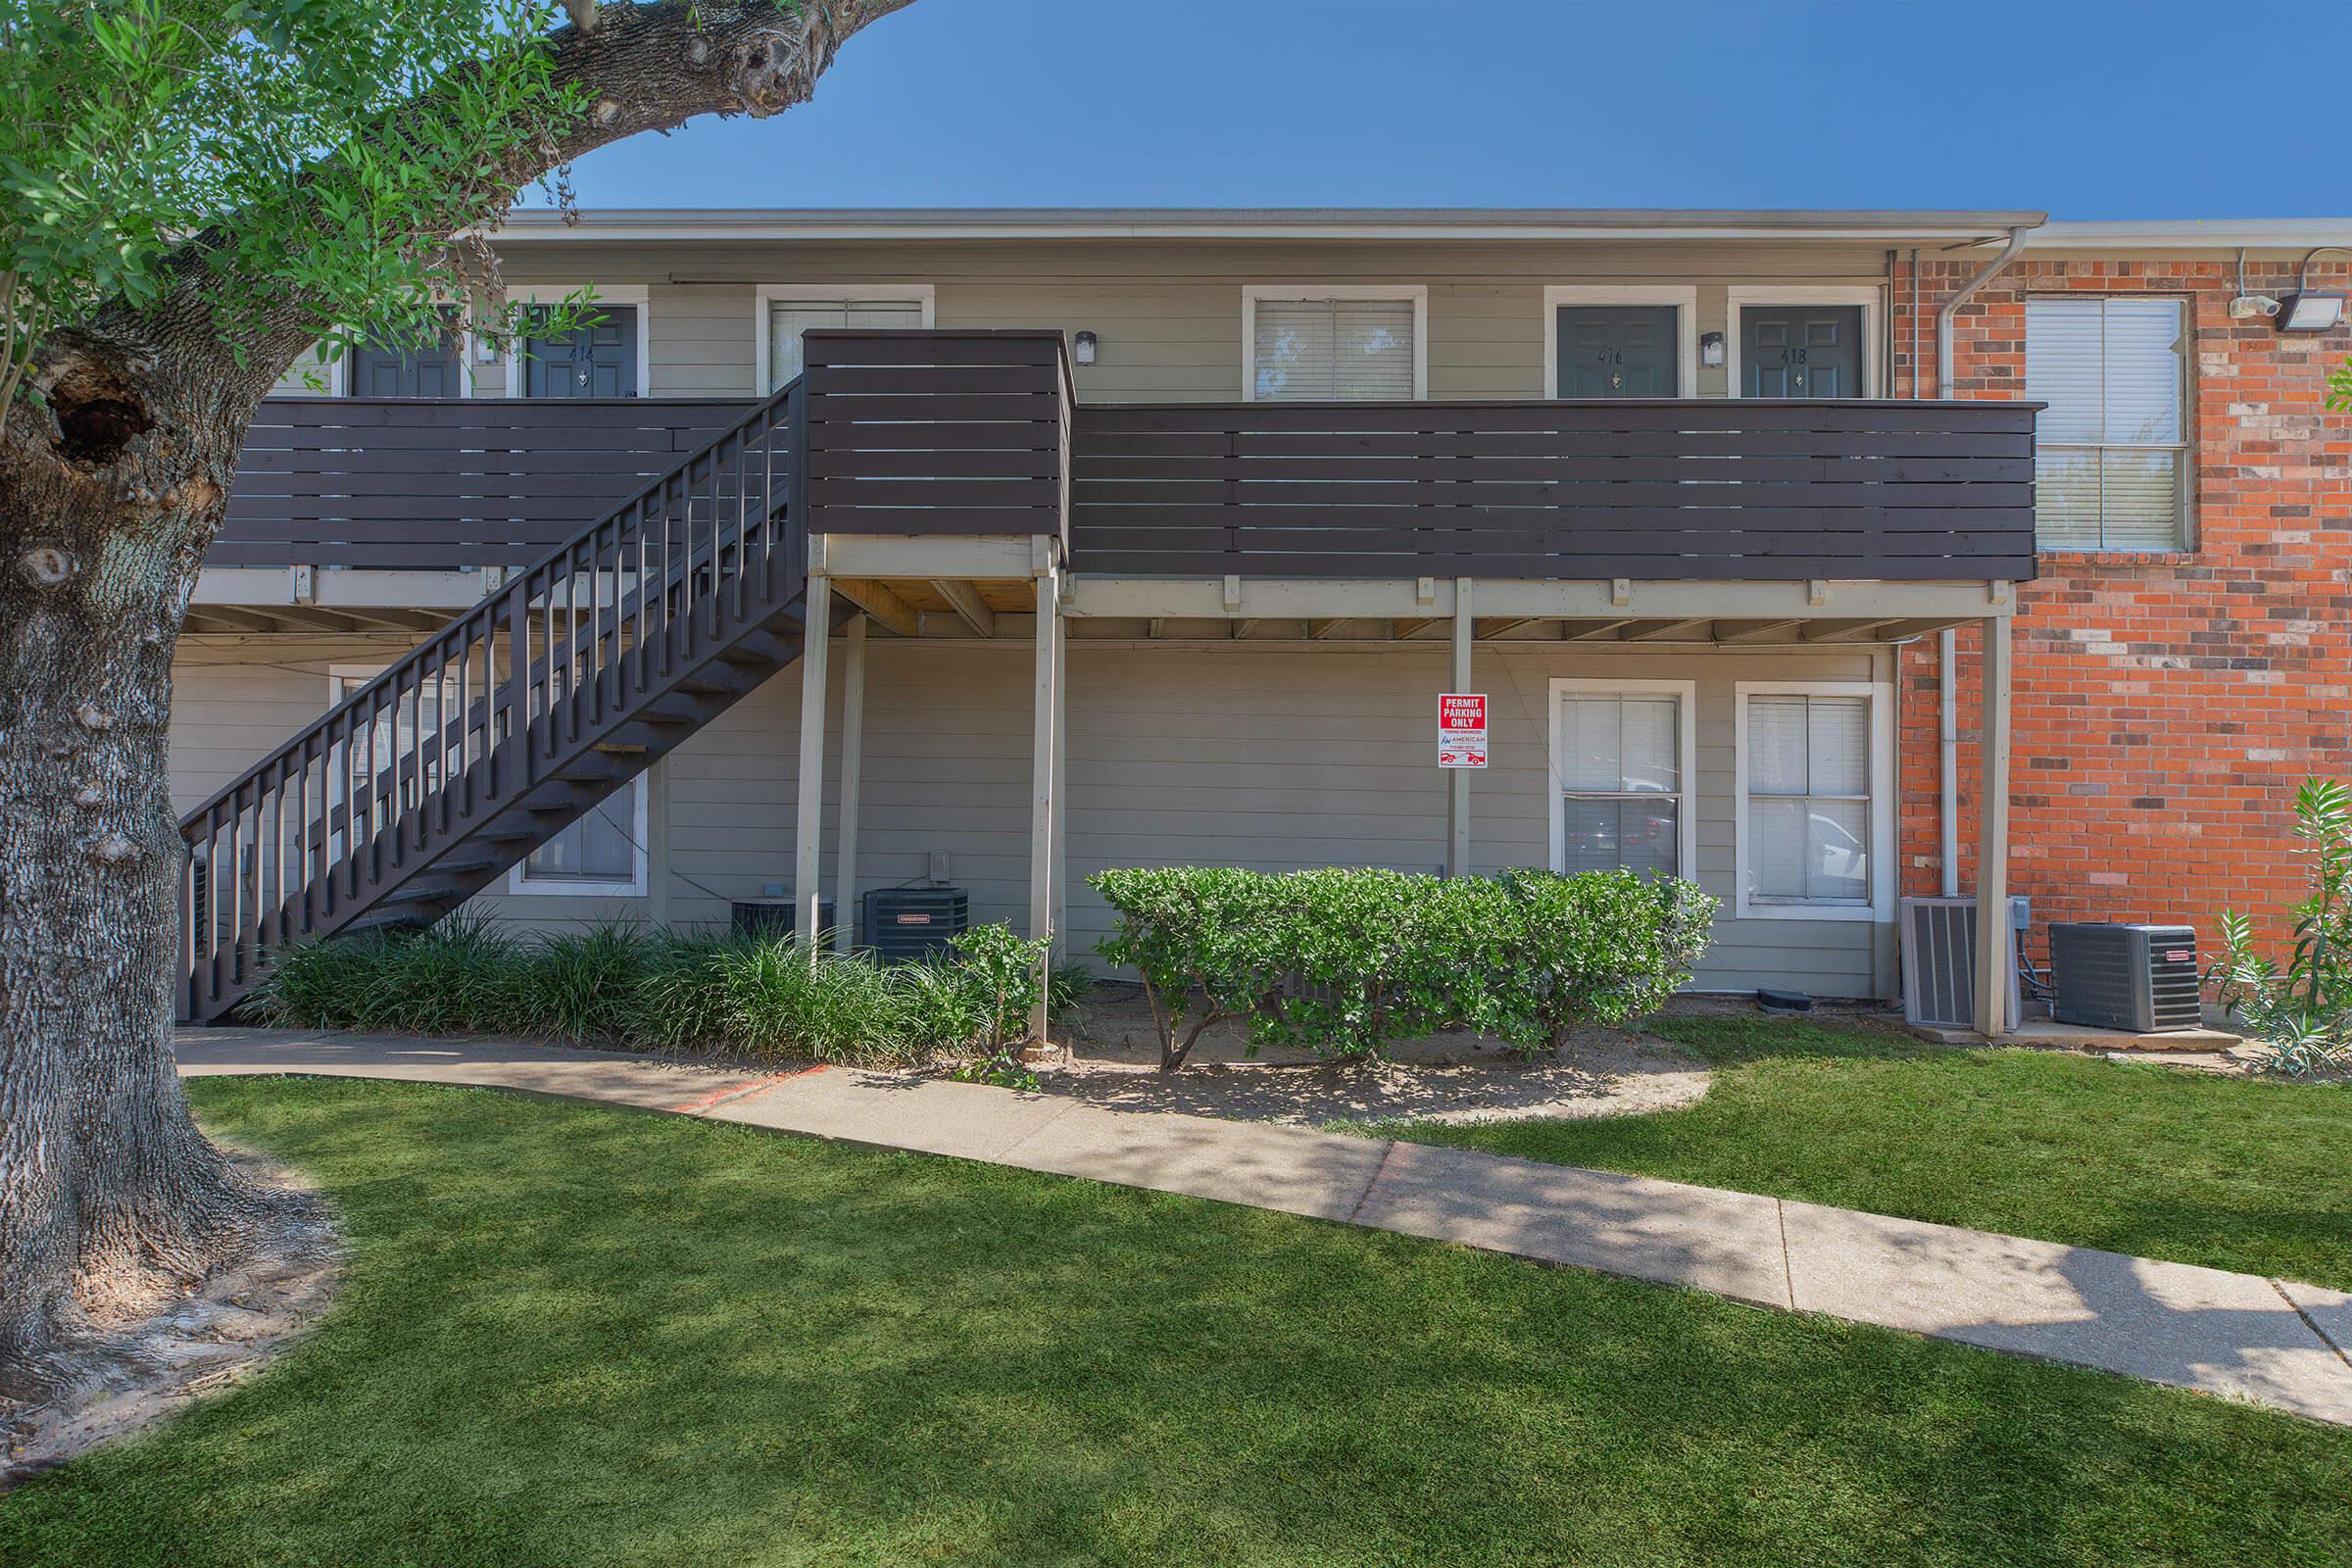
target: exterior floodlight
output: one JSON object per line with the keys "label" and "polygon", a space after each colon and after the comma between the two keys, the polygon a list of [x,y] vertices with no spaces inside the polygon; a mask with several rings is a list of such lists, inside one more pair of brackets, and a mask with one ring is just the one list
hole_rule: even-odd
{"label": "exterior floodlight", "polygon": [[2281,333],[2320,333],[2335,328],[2343,319],[2346,295],[2340,292],[2305,291],[2286,296],[2274,323]]}

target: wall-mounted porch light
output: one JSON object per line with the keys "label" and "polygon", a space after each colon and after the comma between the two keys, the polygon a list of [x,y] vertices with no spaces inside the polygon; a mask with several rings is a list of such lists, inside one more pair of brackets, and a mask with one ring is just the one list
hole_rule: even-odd
{"label": "wall-mounted porch light", "polygon": [[1073,336],[1072,357],[1075,365],[1083,367],[1093,366],[1097,363],[1098,335],[1092,330],[1080,330]]}
{"label": "wall-mounted porch light", "polygon": [[1700,365],[1710,368],[1720,368],[1726,364],[1726,345],[1724,332],[1711,331],[1701,334],[1699,341]]}

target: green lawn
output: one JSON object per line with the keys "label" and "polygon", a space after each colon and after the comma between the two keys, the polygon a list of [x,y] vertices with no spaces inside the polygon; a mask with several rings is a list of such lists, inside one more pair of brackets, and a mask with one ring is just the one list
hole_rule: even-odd
{"label": "green lawn", "polygon": [[33,1565],[526,1564],[2309,1564],[2352,1562],[2352,1433],[2126,1381],[1374,1233],[1124,1189],[476,1091],[343,1082],[209,1080],[193,1091],[210,1127],[311,1171],[346,1215],[356,1250],[347,1289],[318,1336],[262,1381],[0,1499],[0,1563]]}
{"label": "green lawn", "polygon": [[1659,1017],[1643,1027],[1707,1058],[1719,1072],[1708,1098],[1680,1111],[1620,1119],[1378,1128],[1381,1133],[1570,1164],[1633,1172],[2352,1289],[2352,1091],[2314,1085],[2233,1079],[2044,1052],[1961,1050],[1928,1046],[1887,1027],[1755,1017]]}

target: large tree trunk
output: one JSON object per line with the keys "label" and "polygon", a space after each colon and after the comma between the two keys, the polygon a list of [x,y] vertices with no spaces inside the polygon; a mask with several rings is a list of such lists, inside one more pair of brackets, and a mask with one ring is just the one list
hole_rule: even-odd
{"label": "large tree trunk", "polygon": [[[184,609],[222,513],[248,420],[274,378],[307,348],[317,321],[302,300],[288,300],[234,356],[220,340],[201,235],[179,261],[180,286],[151,310],[113,309],[45,342],[35,362],[42,406],[16,405],[0,429],[0,1432],[25,1410],[106,1374],[111,1329],[132,1323],[220,1269],[316,1245],[315,1204],[246,1182],[194,1126],[175,1075],[171,1042],[184,852],[169,791],[167,741],[172,663]],[[549,43],[560,75],[586,88],[587,115],[492,175],[508,191],[597,146],[707,113],[771,115],[806,99],[842,39],[910,0],[755,0],[587,5]]]}
{"label": "large tree trunk", "polygon": [[45,369],[47,409],[17,409],[4,438],[12,461],[0,463],[0,1397],[25,1402],[56,1395],[92,1370],[88,1343],[276,1238],[296,1219],[284,1199],[252,1192],[192,1124],[170,1050],[183,848],[169,793],[167,747],[171,666],[182,612],[205,547],[218,527],[251,402],[237,385],[202,389],[135,358],[70,342]]}

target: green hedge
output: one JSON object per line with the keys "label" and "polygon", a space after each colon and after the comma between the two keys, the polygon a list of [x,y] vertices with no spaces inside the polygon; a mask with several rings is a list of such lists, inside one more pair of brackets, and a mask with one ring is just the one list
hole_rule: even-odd
{"label": "green hedge", "polygon": [[[429,1034],[514,1034],[669,1051],[723,1048],[871,1065],[905,1065],[940,1057],[991,1054],[1025,1036],[1036,995],[1039,947],[998,923],[963,932],[951,958],[923,964],[883,965],[862,955],[810,954],[794,939],[677,933],[617,924],[541,937],[518,937],[488,921],[459,917],[425,930],[325,939],[279,953],[243,1011],[253,1021],[278,1026]],[[1049,1010],[1070,1004],[1088,981],[1082,970],[1055,970]]]}
{"label": "green hedge", "polygon": [[1333,1056],[1377,1054],[1385,1043],[1458,1025],[1503,1039],[1531,1054],[1558,1049],[1576,1026],[1626,1021],[1653,1010],[1688,978],[1705,949],[1717,901],[1687,881],[1644,879],[1631,872],[1507,872],[1496,878],[1442,878],[1376,869],[1336,869],[1268,874],[1231,868],[1111,869],[1089,879],[1117,914],[1117,926],[1097,951],[1141,974],[1158,1030],[1163,1072],[1180,1069],[1206,1027],[1226,1018],[1248,1019],[1254,1044],[1286,1046]]}

